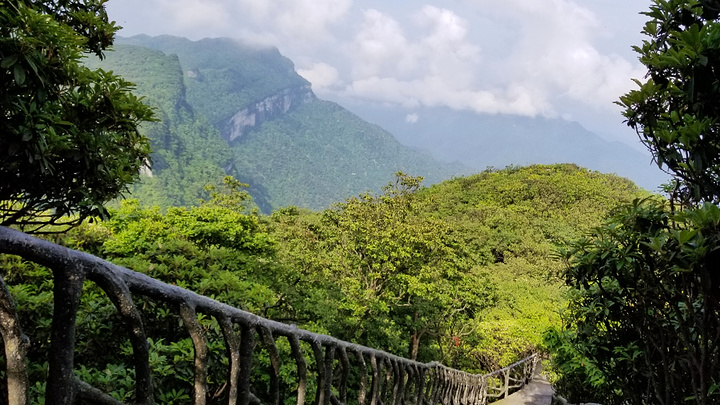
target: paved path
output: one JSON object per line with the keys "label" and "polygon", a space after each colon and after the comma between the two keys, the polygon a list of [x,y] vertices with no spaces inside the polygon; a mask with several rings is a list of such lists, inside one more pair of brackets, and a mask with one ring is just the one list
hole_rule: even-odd
{"label": "paved path", "polygon": [[523,389],[513,394],[502,400],[491,403],[494,405],[551,405],[552,397],[554,391],[551,385],[542,373],[542,369],[539,365],[537,373],[532,382]]}

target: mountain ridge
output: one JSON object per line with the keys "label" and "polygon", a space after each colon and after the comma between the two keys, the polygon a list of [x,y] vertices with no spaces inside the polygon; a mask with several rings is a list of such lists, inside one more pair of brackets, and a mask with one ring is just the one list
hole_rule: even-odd
{"label": "mountain ridge", "polygon": [[146,177],[131,189],[131,194],[145,204],[166,207],[174,205],[193,205],[203,196],[205,183],[217,183],[227,173],[250,185],[249,191],[260,209],[264,212],[291,205],[314,209],[326,208],[333,203],[366,191],[377,190],[391,180],[395,172],[402,171],[426,177],[431,184],[471,171],[460,165],[442,163],[402,145],[389,133],[378,126],[365,122],[339,105],[318,99],[310,89],[310,84],[296,73],[292,63],[275,49],[250,47],[228,39],[194,41],[170,36],[119,38],[105,61],[91,63],[92,67],[114,70],[137,84],[137,93],[154,106],[161,121],[143,127],[156,150],[151,177]]}
{"label": "mountain ridge", "polygon": [[[573,163],[604,173],[614,173],[632,180],[642,187],[652,191],[670,178],[652,162],[652,157],[637,150],[624,143],[607,141],[576,122],[553,118],[479,114],[469,111],[458,111],[443,107],[423,107],[411,109],[403,107],[364,105],[348,103],[347,107],[359,116],[388,130],[403,144],[430,154],[436,159],[447,162],[458,161],[479,172],[489,167],[523,166],[535,164]],[[413,120],[406,119],[412,114]]]}
{"label": "mountain ridge", "polygon": [[147,126],[150,138],[158,151],[153,165],[153,180],[146,179],[132,190],[134,196],[160,206],[191,205],[203,196],[203,182],[212,183],[227,173],[250,185],[249,191],[263,212],[290,205],[317,210],[364,191],[379,190],[398,171],[426,177],[428,185],[457,176],[483,171],[488,168],[537,164],[574,163],[600,172],[613,173],[630,178],[646,189],[653,190],[664,181],[663,175],[653,172],[649,157],[623,144],[608,142],[574,122],[556,119],[477,114],[445,108],[417,108],[410,110],[399,107],[343,106],[320,99],[313,92],[310,83],[295,71],[293,62],[273,47],[261,48],[225,38],[194,41],[181,37],[141,35],[117,40],[115,55],[110,54],[102,66],[114,69],[138,84],[138,92],[156,105],[161,122]]}

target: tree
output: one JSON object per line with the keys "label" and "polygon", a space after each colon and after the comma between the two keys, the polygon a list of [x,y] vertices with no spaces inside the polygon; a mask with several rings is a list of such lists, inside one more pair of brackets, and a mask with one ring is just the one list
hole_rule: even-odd
{"label": "tree", "polygon": [[[288,209],[272,214],[273,235],[279,240],[279,257],[290,265],[285,274],[295,274],[290,299],[298,313],[327,328],[333,336],[423,361],[438,360],[444,354],[440,345],[451,340],[451,328],[464,323],[488,304],[492,288],[459,238],[445,221],[425,215],[420,209],[417,194],[422,178],[396,173],[396,180],[383,188],[381,193],[368,192],[348,199],[317,215],[302,215],[298,210]],[[311,308],[302,308],[303,302],[312,302]],[[292,294],[300,294],[312,298],[297,297]]]}
{"label": "tree", "polygon": [[[565,275],[572,292],[566,321],[569,333],[550,332],[549,343],[561,357],[558,362],[566,377],[559,383],[566,386],[573,402],[591,400],[609,404],[677,404],[689,398],[698,404],[716,403],[717,399],[711,395],[720,387],[720,315],[717,266],[720,254],[720,208],[708,203],[699,207],[673,213],[662,200],[652,198],[636,201],[618,211],[606,225],[597,229],[591,237],[580,240],[564,253],[569,265]],[[594,393],[594,398],[580,397],[589,386]]]}
{"label": "tree", "polygon": [[675,186],[668,202],[653,198],[639,200],[621,209],[589,237],[573,243],[563,254],[568,264],[565,276],[572,293],[564,332],[553,331],[548,334],[548,343],[558,355],[556,359],[570,394],[588,395],[582,389],[592,386],[597,398],[570,398],[575,401],[592,399],[611,404],[674,404],[689,401],[699,404],[716,403],[720,388],[720,276],[717,270],[720,252],[720,116],[720,2],[708,0],[654,0],[643,32],[651,38],[635,49],[648,69],[648,79],[639,88],[623,96],[619,103],[626,108],[624,115],[653,154],[658,164],[675,176]]}
{"label": "tree", "polygon": [[640,88],[621,97],[619,104],[625,108],[624,115],[629,126],[636,130],[642,140],[654,155],[658,165],[672,173],[678,181],[677,194],[681,200],[690,202],[705,201],[720,202],[720,21],[720,0],[655,0],[649,11],[643,13],[651,18],[645,25],[643,33],[649,37],[642,45],[633,47],[640,56],[640,60],[648,69],[647,79],[644,83],[636,80]]}
{"label": "tree", "polygon": [[[111,43],[118,28],[109,21],[104,9],[105,0],[0,0],[0,226],[16,225],[27,231],[36,232],[54,231],[48,225],[74,226],[90,215],[104,215],[104,202],[116,197],[138,176],[139,170],[149,159],[150,144],[138,131],[139,123],[152,119],[152,111],[131,93],[132,85],[111,73],[100,70],[92,71],[81,64],[84,52],[94,53],[99,58]],[[28,383],[24,353],[29,349],[18,324],[13,298],[0,278],[0,331],[6,344],[7,392],[10,403],[26,403]]]}
{"label": "tree", "polygon": [[48,232],[47,225],[75,225],[87,217],[105,214],[104,203],[119,196],[127,186],[138,178],[141,167],[149,162],[150,142],[137,131],[141,122],[152,120],[152,110],[132,94],[133,85],[110,72],[88,69],[81,64],[85,53],[91,53],[100,58],[113,41],[117,26],[109,21],[104,9],[105,0],[51,0],[40,2],[25,0],[0,0],[0,123],[0,225],[18,225],[27,231]]}

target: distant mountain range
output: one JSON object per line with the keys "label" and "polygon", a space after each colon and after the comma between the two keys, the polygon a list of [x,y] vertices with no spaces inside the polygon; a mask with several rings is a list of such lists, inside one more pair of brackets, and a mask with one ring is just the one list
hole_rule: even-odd
{"label": "distant mountain range", "polygon": [[599,172],[614,173],[632,180],[643,188],[652,191],[670,178],[653,163],[649,153],[643,153],[621,142],[609,142],[584,128],[576,122],[539,117],[535,118],[515,116],[479,114],[468,111],[458,111],[447,108],[418,108],[410,110],[401,107],[362,105],[349,105],[350,109],[360,116],[391,131],[401,143],[425,152],[442,161],[458,161],[477,171],[483,170],[489,166],[503,168],[509,165],[518,165],[564,163],[574,163]]}
{"label": "distant mountain range", "polygon": [[114,52],[108,52],[105,61],[88,60],[88,65],[115,71],[136,84],[138,93],[155,108],[159,121],[145,125],[143,129],[155,148],[151,171],[130,192],[144,204],[163,207],[195,204],[204,194],[204,184],[219,182],[226,173],[250,185],[249,191],[262,211],[267,212],[289,205],[319,209],[365,191],[376,190],[391,180],[397,171],[426,177],[426,185],[483,170],[488,166],[503,167],[510,164],[573,162],[592,169],[626,176],[652,190],[660,181],[643,177],[643,165],[650,169],[649,158],[625,145],[608,143],[574,123],[558,120],[520,118],[507,116],[484,116],[445,109],[421,109],[417,123],[407,123],[405,112],[394,108],[353,107],[355,114],[335,103],[317,99],[309,83],[295,72],[293,63],[274,48],[259,48],[228,39],[207,39],[196,41],[170,36],[117,38]]}

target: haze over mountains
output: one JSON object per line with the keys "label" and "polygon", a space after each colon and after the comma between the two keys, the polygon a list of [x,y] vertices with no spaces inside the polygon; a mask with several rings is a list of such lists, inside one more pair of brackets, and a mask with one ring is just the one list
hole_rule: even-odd
{"label": "haze over mountains", "polygon": [[641,152],[621,142],[610,142],[587,130],[576,122],[540,117],[533,118],[520,116],[479,114],[469,111],[458,111],[443,107],[410,109],[394,106],[366,105],[348,105],[351,110],[369,121],[379,125],[391,132],[401,143],[425,152],[442,161],[459,161],[477,171],[483,170],[489,166],[500,168],[510,165],[546,164],[571,162],[603,173],[614,173],[632,180],[637,184],[654,192],[658,186],[668,180],[668,176],[657,168],[649,153]]}
{"label": "haze over mountains", "polygon": [[482,170],[489,166],[502,167],[512,164],[570,162],[605,172],[616,172],[651,190],[663,181],[659,171],[650,166],[650,158],[623,144],[611,144],[573,123],[561,120],[495,116],[429,108],[410,112],[397,108],[350,106],[357,116],[338,104],[318,99],[312,91],[309,83],[295,72],[293,63],[273,48],[258,48],[227,39],[208,39],[197,41],[169,36],[118,38],[115,49],[99,66],[117,72],[136,84],[138,92],[155,108],[161,121],[147,126],[146,131],[156,150],[151,175],[131,191],[146,204],[163,206],[195,204],[202,195],[204,183],[217,182],[226,172],[251,185],[250,191],[258,205],[264,212],[290,205],[319,209],[358,193],[378,189],[392,179],[396,171],[427,177],[426,184]]}

